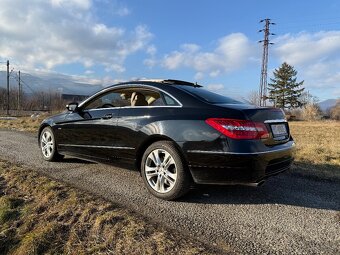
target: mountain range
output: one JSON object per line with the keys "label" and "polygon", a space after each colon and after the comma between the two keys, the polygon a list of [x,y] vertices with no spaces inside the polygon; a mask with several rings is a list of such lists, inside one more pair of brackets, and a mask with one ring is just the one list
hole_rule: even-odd
{"label": "mountain range", "polygon": [[[78,77],[60,74],[55,74],[51,73],[47,74],[43,73],[41,74],[33,75],[26,73],[22,73],[21,78],[23,86],[23,91],[31,94],[35,92],[39,92],[43,91],[47,92],[52,91],[58,91],[63,94],[84,95],[90,95],[111,84],[100,84],[100,81],[94,81],[92,84],[88,82],[90,79],[82,79]],[[337,99],[328,99],[318,103],[322,111],[326,111],[331,107],[335,106]],[[18,88],[18,77],[16,73],[11,73],[10,78],[10,87]],[[7,73],[4,71],[0,71],[0,88],[6,88],[6,77]]]}
{"label": "mountain range", "polygon": [[[43,91],[46,92],[53,91],[51,92],[58,91],[64,94],[86,95],[90,95],[104,87],[97,82],[93,84],[86,82],[86,79],[81,79],[77,77],[59,74],[45,74],[33,75],[26,73],[21,73],[21,78],[23,91],[30,94]],[[10,76],[10,88],[18,89],[18,77],[17,73],[12,72]],[[7,88],[7,72],[3,71],[0,71],[0,88]]]}
{"label": "mountain range", "polygon": [[325,112],[329,109],[335,106],[337,101],[337,99],[329,99],[322,101],[318,103],[319,106],[322,111]]}

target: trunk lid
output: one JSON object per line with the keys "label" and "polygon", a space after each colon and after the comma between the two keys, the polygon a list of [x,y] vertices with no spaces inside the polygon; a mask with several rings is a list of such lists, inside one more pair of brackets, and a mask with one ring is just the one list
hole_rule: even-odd
{"label": "trunk lid", "polygon": [[285,143],[289,141],[290,137],[290,133],[288,123],[285,118],[285,114],[281,109],[275,108],[254,108],[252,109],[244,109],[242,110],[251,121],[257,122],[264,123],[269,133],[269,138],[263,140],[264,144],[269,145],[273,145]]}
{"label": "trunk lid", "polygon": [[226,107],[239,110],[244,113],[247,118],[253,122],[262,123],[266,126],[269,134],[269,138],[261,139],[264,144],[271,146],[288,142],[290,138],[290,132],[288,122],[286,121],[284,112],[278,108],[262,107],[258,107],[253,105],[241,104],[235,105],[229,104],[227,105],[221,104],[218,106]]}

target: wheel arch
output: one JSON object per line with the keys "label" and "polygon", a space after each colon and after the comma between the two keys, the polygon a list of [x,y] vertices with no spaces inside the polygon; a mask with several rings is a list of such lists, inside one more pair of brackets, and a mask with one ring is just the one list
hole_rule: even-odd
{"label": "wheel arch", "polygon": [[39,126],[38,135],[38,144],[40,147],[40,138],[41,132],[42,132],[44,128],[48,127],[52,127],[47,123],[42,123],[40,127]]}
{"label": "wheel arch", "polygon": [[136,154],[135,167],[140,173],[141,171],[141,163],[144,153],[148,147],[152,144],[156,142],[163,141],[170,141],[174,143],[176,147],[184,161],[184,162],[187,167],[187,160],[182,149],[180,147],[174,140],[167,136],[161,135],[151,135],[153,136],[149,136],[138,148]]}

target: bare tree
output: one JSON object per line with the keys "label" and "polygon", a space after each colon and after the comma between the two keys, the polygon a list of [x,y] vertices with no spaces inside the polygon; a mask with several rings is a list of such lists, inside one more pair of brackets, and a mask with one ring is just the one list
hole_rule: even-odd
{"label": "bare tree", "polygon": [[1,110],[5,110],[6,108],[6,89],[0,88],[0,108]]}
{"label": "bare tree", "polygon": [[250,103],[254,105],[260,105],[260,96],[258,91],[253,90],[249,92],[247,98]]}
{"label": "bare tree", "polygon": [[[18,88],[13,87],[10,91],[9,96],[9,108],[12,113],[10,114],[22,114],[26,111],[41,111],[58,112],[64,109],[67,102],[63,99],[62,94],[58,91],[42,91],[31,93],[21,93],[20,98],[20,106],[19,103],[19,97]],[[7,90],[4,88],[0,88],[0,113],[4,113],[7,108]]]}

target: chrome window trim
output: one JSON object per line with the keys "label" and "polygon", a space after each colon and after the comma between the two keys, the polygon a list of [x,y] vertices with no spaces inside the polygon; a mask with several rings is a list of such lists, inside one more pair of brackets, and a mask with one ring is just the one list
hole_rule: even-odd
{"label": "chrome window trim", "polygon": [[128,147],[112,146],[104,146],[88,145],[84,145],[68,144],[60,144],[62,143],[58,144],[59,146],[72,147],[79,147],[94,148],[98,148],[115,149],[124,149],[133,150],[136,149],[132,147]]}
{"label": "chrome window trim", "polygon": [[[107,92],[108,91],[118,89],[123,87],[124,88],[129,88],[129,86],[133,87],[135,85],[138,89],[139,87],[143,88],[145,87],[146,88],[160,91],[165,94],[166,94],[179,104],[180,105],[176,105],[172,106],[170,105],[158,106],[134,106],[136,107],[128,106],[117,107],[99,108],[102,109],[109,109],[116,108],[114,109],[127,108],[157,108],[164,107],[179,108],[183,107],[182,103],[176,98],[167,92],[162,89],[148,85],[140,84],[130,84],[132,85],[122,84],[124,85],[119,85],[112,87],[107,88],[100,91],[96,93],[90,97],[86,99],[81,103],[80,103],[78,107],[81,107],[88,102],[94,98],[99,95]],[[95,110],[93,109],[86,109],[89,110]]]}
{"label": "chrome window trim", "polygon": [[266,154],[273,153],[275,152],[288,150],[292,149],[295,145],[294,143],[291,147],[287,148],[283,148],[269,151],[261,152],[251,152],[247,153],[239,152],[231,152],[217,151],[213,151],[195,150],[188,150],[187,153],[191,153],[208,154],[216,154],[233,155],[249,155]]}
{"label": "chrome window trim", "polygon": [[[175,106],[163,105],[165,106],[127,106],[119,107],[120,109],[131,108],[179,108],[183,107],[179,105]],[[104,109],[109,109],[107,108],[101,108]]]}
{"label": "chrome window trim", "polygon": [[285,119],[275,119],[271,120],[265,120],[264,123],[281,123],[279,122],[283,123],[281,122],[287,122],[287,120]]}
{"label": "chrome window trim", "polygon": [[[86,109],[82,112],[97,111],[102,110],[115,109],[119,110],[120,109],[127,109],[132,108],[130,109],[147,108],[180,108],[183,106],[133,106],[135,107],[131,106],[126,106],[122,107],[114,107],[100,108],[90,109]],[[118,116],[114,116],[112,117],[116,117]]]}

